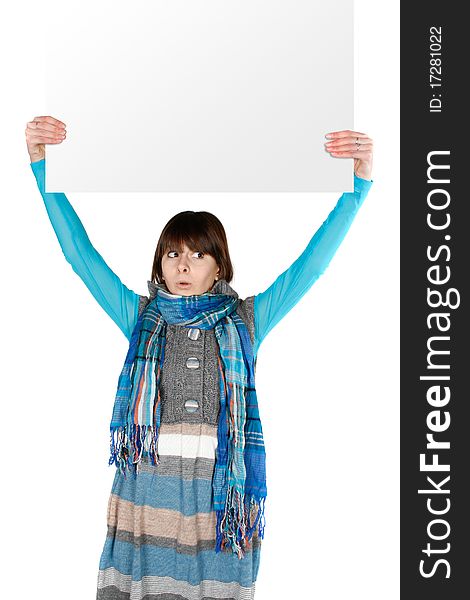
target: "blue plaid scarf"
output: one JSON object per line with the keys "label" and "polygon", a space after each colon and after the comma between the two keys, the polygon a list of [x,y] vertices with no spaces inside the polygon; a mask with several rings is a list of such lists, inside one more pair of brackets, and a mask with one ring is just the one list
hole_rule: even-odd
{"label": "blue plaid scarf", "polygon": [[156,295],[139,316],[131,337],[129,348],[119,380],[111,422],[111,450],[110,465],[114,463],[123,475],[132,470],[136,477],[143,456],[149,456],[152,464],[159,464],[157,444],[161,413],[161,402],[159,387],[164,359],[167,324],[214,330],[219,349],[220,410],[218,424],[218,441],[213,479],[213,505],[217,515],[216,534],[216,552],[229,547],[241,560],[251,545],[252,536],[257,526],[259,537],[264,538],[264,509],[266,494],[265,451],[254,380],[254,359],[252,345],[246,325],[236,312],[240,301],[237,296],[207,292],[201,295],[183,296],[171,294],[160,286],[157,290]]}

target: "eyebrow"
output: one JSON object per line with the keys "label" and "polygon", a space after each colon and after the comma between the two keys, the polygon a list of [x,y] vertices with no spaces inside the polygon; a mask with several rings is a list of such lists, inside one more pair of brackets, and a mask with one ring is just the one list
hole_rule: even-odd
{"label": "eyebrow", "polygon": [[[174,251],[183,251],[183,247],[181,246],[176,246],[170,245],[164,250],[165,252]],[[193,249],[188,247],[191,253],[192,252],[199,252],[204,254],[208,254],[209,253],[203,250],[204,249],[199,249],[195,248]]]}

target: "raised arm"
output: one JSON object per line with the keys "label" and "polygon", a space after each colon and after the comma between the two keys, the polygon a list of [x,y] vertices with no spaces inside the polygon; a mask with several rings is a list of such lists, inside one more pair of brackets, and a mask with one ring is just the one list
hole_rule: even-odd
{"label": "raised arm", "polygon": [[255,296],[254,304],[255,316],[255,351],[269,332],[296,304],[325,270],[344,238],[352,223],[370,188],[372,182],[354,176],[354,192],[344,193],[321,226],[316,232],[303,252],[288,269],[284,272],[263,292]]}
{"label": "raised arm", "polygon": [[82,280],[99,304],[117,325],[129,340],[137,317],[139,296],[124,285],[119,278],[108,266],[101,256],[93,246],[79,218],[64,193],[45,193],[45,158],[41,159],[30,163],[45,205],[46,210],[64,255],[74,271]]}
{"label": "raised arm", "polygon": [[373,142],[366,134],[349,130],[329,133],[326,137],[331,140],[325,144],[327,150],[333,157],[344,158],[354,158],[354,192],[343,193],[334,208],[312,238],[304,251],[290,267],[276,279],[274,283],[262,293],[256,295],[254,301],[255,331],[254,353],[269,332],[296,304],[325,270],[347,233],[372,184],[371,174],[372,166],[372,152]]}

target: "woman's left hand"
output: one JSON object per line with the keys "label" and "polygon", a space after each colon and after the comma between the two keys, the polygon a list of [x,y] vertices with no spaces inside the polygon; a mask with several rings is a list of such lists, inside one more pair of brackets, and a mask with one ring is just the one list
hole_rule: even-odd
{"label": "woman's left hand", "polygon": [[364,179],[371,180],[373,156],[373,140],[363,133],[349,130],[344,130],[327,133],[325,137],[330,139],[325,145],[326,151],[330,153],[333,157],[346,158],[354,158],[354,171],[356,176]]}

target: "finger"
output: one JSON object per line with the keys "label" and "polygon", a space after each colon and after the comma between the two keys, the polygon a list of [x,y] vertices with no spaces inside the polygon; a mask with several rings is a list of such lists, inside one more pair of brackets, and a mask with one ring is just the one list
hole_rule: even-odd
{"label": "finger", "polygon": [[47,138],[41,135],[37,135],[37,136],[30,137],[27,141],[29,145],[40,144],[59,144],[64,141],[64,138],[55,137],[53,138]]}
{"label": "finger", "polygon": [[373,141],[369,138],[361,138],[360,142],[356,141],[360,138],[342,138],[342,139],[337,140],[326,143],[325,145],[328,150],[333,149],[346,149],[346,147],[352,146],[356,147],[360,147],[364,146],[370,149],[373,145]]}
{"label": "finger", "polygon": [[66,136],[65,130],[54,130],[52,131],[40,129],[36,129],[29,127],[29,123],[26,131],[26,135],[29,139],[34,138],[42,137],[48,139],[58,139],[63,140]]}
{"label": "finger", "polygon": [[44,131],[37,130],[35,131],[26,129],[26,139],[29,144],[40,143],[55,143],[59,141],[63,141],[66,137],[65,133],[59,133]]}
{"label": "finger", "polygon": [[33,122],[39,122],[54,125],[65,128],[65,124],[61,121],[50,116],[38,116],[33,119]]}
{"label": "finger", "polygon": [[48,122],[44,121],[33,121],[28,124],[31,129],[42,131],[51,131],[59,133],[63,133],[66,131],[65,126],[59,125],[57,124],[53,125]]}
{"label": "finger", "polygon": [[27,124],[27,128],[32,131],[38,132],[38,135],[42,135],[46,132],[51,132],[55,134],[65,133],[66,130],[61,127],[56,126],[50,124],[46,122],[40,122],[32,121]]}
{"label": "finger", "polygon": [[34,137],[30,137],[28,140],[30,144],[56,144],[61,143],[65,139],[56,137],[52,138],[46,138],[42,136],[36,136]]}
{"label": "finger", "polygon": [[340,138],[349,136],[358,137],[367,137],[367,134],[365,133],[352,130],[340,130],[338,131],[333,131],[326,134],[328,136],[330,136],[336,138]]}
{"label": "finger", "polygon": [[342,138],[350,136],[355,137],[368,137],[367,134],[360,132],[349,130],[339,130],[341,131],[336,131],[330,132],[325,135],[325,137],[335,139]]}
{"label": "finger", "polygon": [[357,158],[366,160],[371,157],[371,152],[367,150],[350,150],[346,151],[331,151],[330,154],[335,157],[346,158]]}

